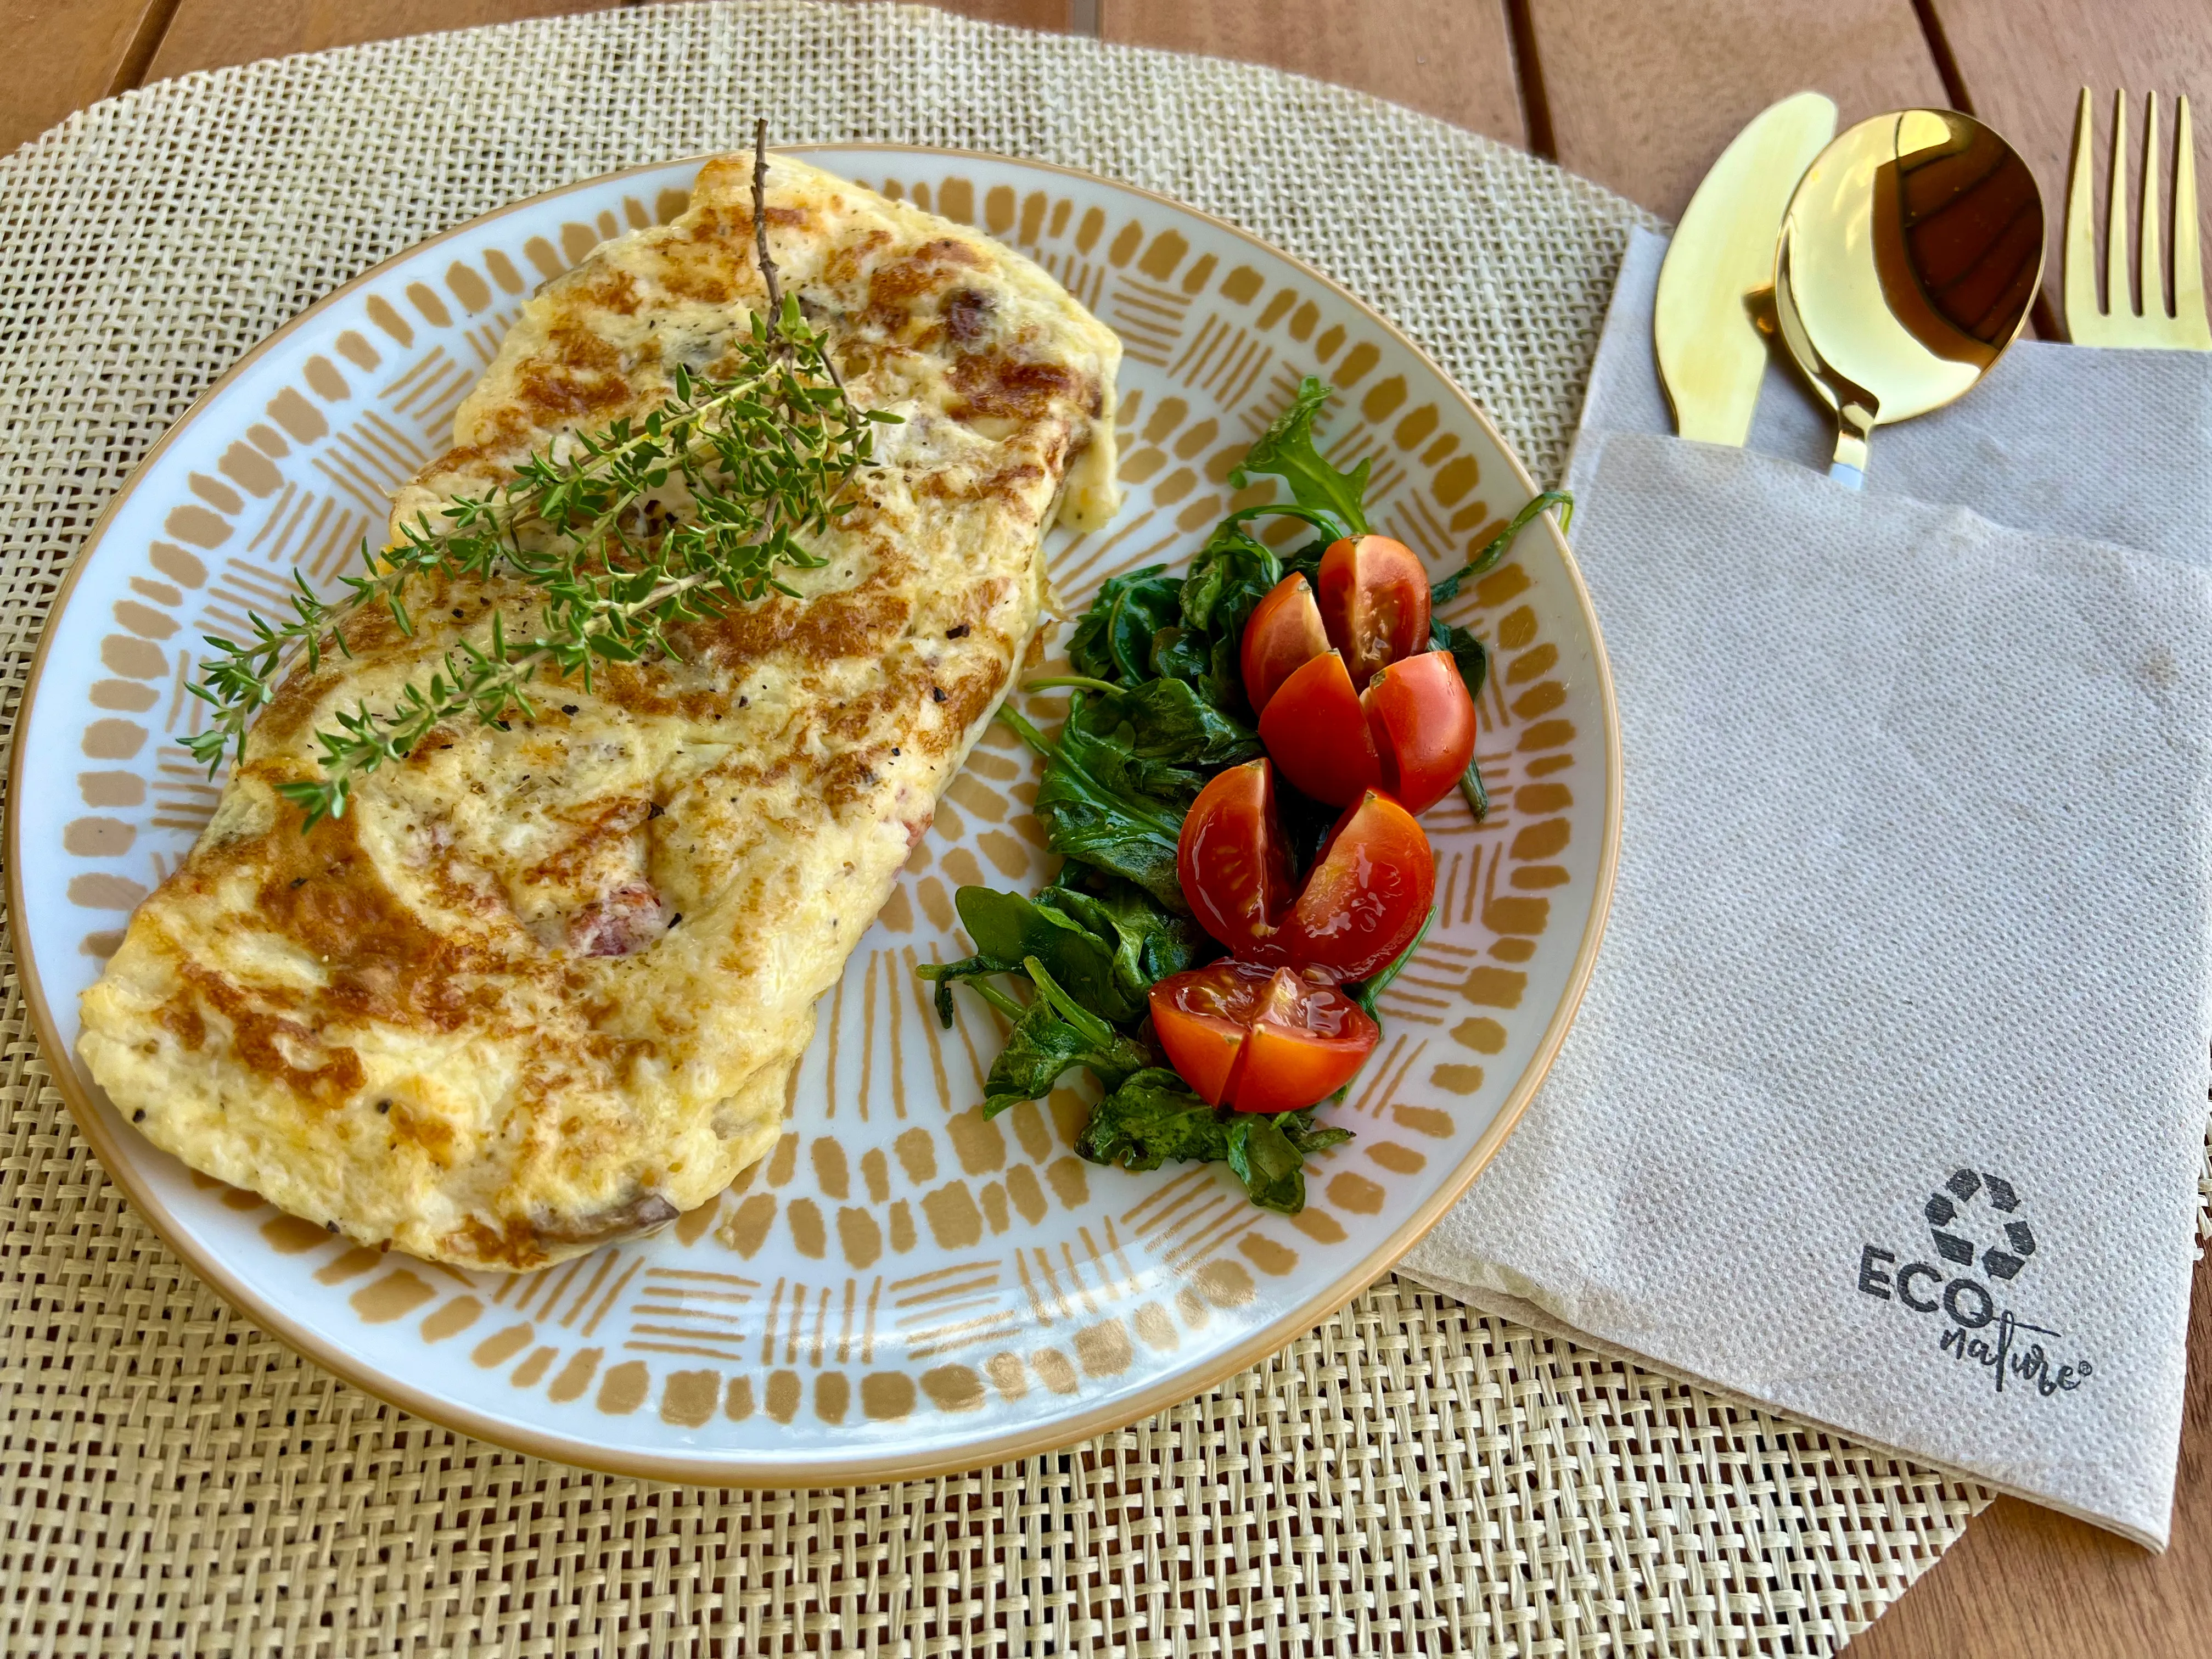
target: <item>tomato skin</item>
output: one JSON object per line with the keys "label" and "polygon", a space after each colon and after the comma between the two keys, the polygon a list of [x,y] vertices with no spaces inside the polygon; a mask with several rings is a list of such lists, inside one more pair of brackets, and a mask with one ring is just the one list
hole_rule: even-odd
{"label": "tomato skin", "polygon": [[1268,946],[1276,931],[1275,921],[1291,902],[1291,887],[1288,854],[1276,820],[1271,765],[1264,758],[1227,769],[1206,785],[1186,816],[1178,846],[1178,873],[1181,888],[1197,921],[1208,934],[1234,951],[1249,954]]}
{"label": "tomato skin", "polygon": [[1436,885],[1435,855],[1413,813],[1387,795],[1370,789],[1339,819],[1288,915],[1284,917],[1271,944],[1295,962],[1321,965],[1347,981],[1363,981],[1397,957],[1416,938],[1433,904]]}
{"label": "tomato skin", "polygon": [[1311,589],[1302,574],[1286,576],[1262,599],[1246,622],[1240,645],[1240,660],[1243,685],[1255,714],[1262,714],[1281,684],[1304,665],[1329,649],[1329,641]]}
{"label": "tomato skin", "polygon": [[1339,653],[1331,650],[1310,660],[1284,681],[1260,719],[1258,732],[1271,757],[1294,787],[1316,799],[1342,807],[1358,799],[1363,792],[1382,785],[1384,772],[1370,721]]}
{"label": "tomato skin", "polygon": [[1452,791],[1473,759],[1477,737],[1477,713],[1455,661],[1447,651],[1431,651],[1391,664],[1374,678],[1361,700],[1380,760],[1382,787],[1416,816]]}
{"label": "tomato skin", "polygon": [[1343,653],[1354,690],[1364,690],[1377,670],[1423,651],[1430,636],[1431,588],[1420,558],[1402,543],[1384,536],[1367,535],[1339,539],[1326,550],[1316,574],[1318,610],[1328,641]]}
{"label": "tomato skin", "polygon": [[1242,1111],[1271,1114],[1295,1110],[1322,1101],[1353,1078],[1380,1041],[1376,1023],[1322,972],[1224,960],[1163,980],[1149,994],[1154,1029],[1172,1062],[1202,1099]]}

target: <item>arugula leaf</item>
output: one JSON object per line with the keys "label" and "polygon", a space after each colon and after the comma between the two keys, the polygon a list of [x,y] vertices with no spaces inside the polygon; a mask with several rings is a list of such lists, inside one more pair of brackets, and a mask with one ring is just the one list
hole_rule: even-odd
{"label": "arugula leaf", "polygon": [[1092,1071],[1108,1091],[1117,1089],[1130,1075],[1149,1067],[1152,1056],[1146,1048],[1119,1034],[1109,1023],[1078,1005],[1057,983],[1038,957],[1030,956],[1021,964],[1038,992],[1036,1000],[1020,1012],[1007,1045],[998,1056],[987,1079],[983,1115],[991,1118],[1017,1103],[1046,1095],[1066,1072],[1079,1066]]}
{"label": "arugula leaf", "polygon": [[1176,915],[1188,915],[1176,869],[1177,844],[1190,793],[1158,792],[1146,781],[1129,746],[1093,732],[1079,719],[1080,695],[1057,745],[1047,741],[1031,723],[1005,704],[1000,714],[1047,762],[1035,803],[1051,849],[1131,880]]}
{"label": "arugula leaf", "polygon": [[1115,981],[1142,1012],[1150,988],[1159,980],[1182,971],[1217,953],[1218,948],[1192,920],[1170,914],[1135,884],[1070,861],[1055,884],[1037,895],[1037,905],[1060,911],[1114,945],[1113,971]]}
{"label": "arugula leaf", "polygon": [[1150,1068],[1134,1073],[1095,1106],[1074,1149],[1087,1160],[1139,1172],[1158,1169],[1165,1161],[1228,1162],[1257,1206],[1292,1215],[1304,1207],[1304,1156],[1352,1139],[1350,1131],[1314,1125],[1305,1111],[1268,1116],[1210,1108],[1170,1069]]}
{"label": "arugula leaf", "polygon": [[1450,653],[1468,690],[1471,701],[1478,701],[1487,679],[1488,650],[1471,631],[1461,624],[1449,623],[1432,615],[1430,648]]}
{"label": "arugula leaf", "polygon": [[1522,531],[1547,508],[1559,508],[1559,528],[1564,532],[1571,523],[1574,504],[1571,492],[1545,491],[1532,498],[1519,509],[1505,527],[1476,554],[1469,562],[1450,576],[1431,586],[1431,606],[1437,609],[1456,596],[1463,581],[1480,578],[1499,563]]}
{"label": "arugula leaf", "polygon": [[1069,648],[1070,660],[1077,673],[1093,678],[1133,685],[1152,679],[1154,636],[1177,617],[1183,579],[1163,575],[1164,566],[1153,565],[1124,574],[1105,582],[1073,633]]}
{"label": "arugula leaf", "polygon": [[1178,1073],[1157,1066],[1135,1073],[1095,1106],[1074,1146],[1078,1154],[1089,1161],[1139,1172],[1158,1169],[1166,1161],[1218,1161],[1226,1157],[1225,1133],[1215,1110],[1191,1091]]}
{"label": "arugula leaf", "polygon": [[1181,596],[1181,613],[1187,629],[1218,635],[1240,635],[1245,621],[1262,598],[1282,579],[1281,562],[1272,549],[1240,529],[1217,531],[1194,558]]}
{"label": "arugula leaf", "polygon": [[1361,535],[1370,529],[1364,514],[1364,495],[1372,462],[1364,459],[1349,474],[1333,468],[1320,453],[1312,436],[1313,423],[1333,392],[1317,379],[1308,375],[1291,404],[1251,447],[1230,479],[1233,488],[1245,489],[1255,474],[1273,475],[1286,481],[1297,505],[1328,516],[1338,526],[1334,536]]}
{"label": "arugula leaf", "polygon": [[1127,691],[1107,690],[1070,708],[1069,725],[1079,725],[1086,736],[1129,750],[1132,776],[1148,792],[1188,804],[1219,769],[1258,757],[1264,751],[1255,732],[1200,696],[1191,685],[1178,678],[1160,678]]}
{"label": "arugula leaf", "polygon": [[963,925],[978,948],[975,955],[951,963],[920,965],[917,972],[937,983],[937,1012],[946,1028],[951,1026],[951,986],[958,981],[992,975],[1024,973],[1024,960],[1033,956],[1044,961],[1076,1000],[1109,1021],[1132,1020],[1144,1013],[1145,1001],[1140,991],[1133,993],[1116,972],[1117,943],[1112,928],[1095,929],[1082,918],[1011,893],[973,885],[959,888],[954,899]]}
{"label": "arugula leaf", "polygon": [[1188,683],[1214,707],[1224,710],[1245,711],[1240,657],[1241,634],[1253,610],[1281,579],[1282,565],[1271,549],[1233,525],[1225,520],[1194,560],[1181,595],[1181,625],[1166,628],[1156,636],[1154,665],[1160,674]]}

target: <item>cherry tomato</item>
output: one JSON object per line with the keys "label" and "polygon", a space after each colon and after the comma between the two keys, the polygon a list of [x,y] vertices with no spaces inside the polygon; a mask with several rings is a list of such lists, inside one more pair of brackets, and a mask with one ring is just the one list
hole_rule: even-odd
{"label": "cherry tomato", "polygon": [[1267,946],[1295,962],[1328,968],[1346,981],[1364,980],[1400,956],[1418,934],[1433,903],[1436,883],[1433,852],[1419,823],[1404,805],[1371,789],[1339,818],[1287,916],[1283,917]]}
{"label": "cherry tomato", "polygon": [[1368,535],[1336,540],[1325,552],[1317,573],[1318,610],[1328,642],[1343,653],[1353,688],[1364,690],[1376,671],[1425,649],[1431,632],[1431,588],[1420,558],[1402,543],[1383,536]]}
{"label": "cherry tomato", "polygon": [[1330,647],[1311,589],[1303,574],[1285,577],[1254,609],[1242,635],[1240,659],[1244,687],[1255,714],[1263,712],[1280,684],[1300,667]]}
{"label": "cherry tomato", "polygon": [[1272,770],[1264,758],[1230,769],[1206,784],[1186,816],[1177,848],[1180,887],[1206,933],[1233,951],[1247,954],[1263,947],[1273,934],[1275,920],[1288,906],[1291,896],[1291,872],[1274,808]]}
{"label": "cherry tomato", "polygon": [[1323,1100],[1351,1080],[1376,1046],[1380,1033],[1374,1021],[1321,970],[1263,966],[1226,959],[1163,980],[1151,989],[1150,1004],[1155,1030],[1175,1066],[1207,1103],[1247,1112],[1277,1113],[1297,1109]]}
{"label": "cherry tomato", "polygon": [[1476,738],[1476,710],[1455,662],[1449,652],[1431,651],[1392,663],[1376,675],[1360,700],[1380,762],[1382,787],[1413,814],[1419,815],[1453,789],[1474,757]]}
{"label": "cherry tomato", "polygon": [[1318,966],[1345,980],[1364,979],[1397,957],[1417,934],[1435,896],[1435,864],[1428,840],[1410,812],[1388,796],[1370,789],[1339,818],[1303,887],[1292,891],[1284,840],[1275,815],[1270,763],[1262,759],[1226,771],[1206,787],[1186,818],[1177,854],[1183,896],[1206,932],[1245,960],[1272,965]]}
{"label": "cherry tomato", "polygon": [[1357,799],[1364,790],[1382,786],[1385,775],[1367,716],[1339,653],[1331,649],[1312,659],[1283,681],[1259,720],[1258,732],[1271,757],[1294,787],[1316,799],[1341,806]]}

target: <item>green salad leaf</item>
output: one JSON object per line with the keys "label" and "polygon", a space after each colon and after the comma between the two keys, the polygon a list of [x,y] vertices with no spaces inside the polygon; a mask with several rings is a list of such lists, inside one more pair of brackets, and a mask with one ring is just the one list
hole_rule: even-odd
{"label": "green salad leaf", "polygon": [[[1069,674],[1031,687],[1066,686],[1074,695],[1056,740],[1008,706],[1000,715],[1045,762],[1034,806],[1063,871],[1034,897],[963,886],[956,901],[975,953],[954,963],[924,964],[941,1020],[953,1024],[952,986],[963,981],[1010,1020],[1013,1030],[986,1079],[986,1115],[1048,1092],[1070,1070],[1089,1070],[1104,1091],[1076,1146],[1085,1158],[1145,1171],[1170,1160],[1226,1163],[1257,1206],[1289,1214],[1304,1207],[1305,1157],[1351,1139],[1348,1130],[1314,1123],[1313,1109],[1269,1116],[1208,1107],[1176,1072],[1158,1063],[1147,998],[1156,982],[1220,954],[1193,920],[1181,891],[1176,857],[1184,817],[1200,789],[1223,770],[1262,753],[1242,685],[1241,635],[1255,608],[1289,572],[1313,576],[1328,544],[1369,531],[1364,501],[1370,464],[1340,471],[1321,452],[1313,428],[1332,392],[1310,377],[1231,477],[1240,489],[1262,476],[1282,479],[1291,499],[1239,508],[1223,518],[1181,577],[1151,565],[1107,580],[1073,632]],[[1295,863],[1310,862],[1337,814],[1288,790],[1277,801]],[[1466,627],[1434,623],[1432,647],[1450,652],[1472,695],[1479,695],[1488,673],[1487,651]],[[1542,497],[1433,593],[1439,605],[1503,558],[1514,534],[1556,497]],[[1297,551],[1280,556],[1249,526],[1267,517],[1290,517],[1314,532]],[[1363,985],[1346,988],[1370,1010],[1412,951]],[[1463,783],[1479,816],[1486,806],[1473,766]],[[1026,1001],[995,981],[1027,980]]]}
{"label": "green salad leaf", "polygon": [[1000,714],[1047,763],[1035,803],[1051,849],[1133,882],[1176,915],[1188,915],[1176,871],[1176,851],[1185,811],[1196,792],[1176,780],[1158,787],[1161,769],[1140,767],[1132,746],[1098,733],[1072,708],[1059,744],[1049,743],[1024,717],[1003,705]]}
{"label": "green salad leaf", "polygon": [[1372,462],[1364,459],[1349,473],[1336,470],[1321,453],[1311,434],[1314,422],[1334,392],[1316,377],[1307,376],[1290,405],[1251,447],[1230,479],[1234,488],[1244,489],[1255,475],[1272,475],[1285,481],[1297,506],[1327,516],[1337,528],[1331,538],[1366,534],[1370,527],[1364,512],[1364,495]]}
{"label": "green salad leaf", "polygon": [[[1047,1095],[1065,1073],[1079,1066],[1091,1070],[1108,1091],[1116,1089],[1130,1076],[1152,1066],[1153,1056],[1149,1048],[1120,1034],[1110,1023],[1081,1006],[1061,988],[1039,958],[1031,955],[1022,963],[1037,994],[1027,1008],[1018,1011],[1013,1031],[987,1077],[983,1115],[988,1119],[1019,1103]],[[997,1002],[1002,995],[979,983],[977,988]]]}
{"label": "green salad leaf", "polygon": [[1272,1115],[1241,1113],[1208,1107],[1172,1069],[1152,1068],[1133,1073],[1098,1103],[1077,1140],[1076,1152],[1089,1161],[1139,1172],[1158,1169],[1164,1162],[1227,1162],[1256,1206],[1285,1214],[1297,1213],[1304,1206],[1304,1157],[1353,1138],[1349,1130],[1315,1125],[1305,1111]]}
{"label": "green salad leaf", "polygon": [[1154,639],[1159,631],[1172,625],[1180,615],[1183,579],[1163,575],[1164,567],[1155,565],[1124,574],[1107,580],[1072,635],[1068,653],[1076,674],[1133,686],[1153,678]]}
{"label": "green salad leaf", "polygon": [[1016,894],[970,884],[958,889],[954,903],[977,953],[951,963],[920,965],[918,973],[936,983],[936,1003],[940,1022],[949,1029],[952,1025],[951,985],[962,980],[1025,972],[1023,963],[1032,956],[1044,962],[1073,999],[1109,1021],[1139,1018],[1145,1008],[1141,994],[1132,995],[1117,969],[1117,947],[1109,933],[1092,928],[1082,919]]}
{"label": "green salad leaf", "polygon": [[1037,902],[1078,922],[1113,947],[1113,980],[1137,1012],[1128,1018],[1141,1018],[1147,993],[1154,983],[1218,954],[1219,948],[1191,918],[1170,913],[1136,884],[1070,861],[1055,883],[1039,894]]}

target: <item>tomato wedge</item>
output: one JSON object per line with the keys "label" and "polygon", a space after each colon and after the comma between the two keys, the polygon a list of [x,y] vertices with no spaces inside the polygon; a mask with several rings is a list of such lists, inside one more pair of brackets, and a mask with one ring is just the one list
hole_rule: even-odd
{"label": "tomato wedge", "polygon": [[1382,787],[1416,815],[1449,793],[1474,757],[1477,713],[1450,653],[1430,651],[1377,670],[1364,694],[1357,691],[1340,653],[1332,651],[1310,660],[1284,680],[1259,720],[1259,736],[1288,781],[1304,793],[1334,805],[1349,805],[1369,789]]}
{"label": "tomato wedge", "polygon": [[1416,816],[1452,791],[1474,758],[1477,735],[1476,711],[1456,663],[1449,652],[1431,651],[1395,661],[1376,673],[1360,700],[1380,763],[1382,787]]}
{"label": "tomato wedge", "polygon": [[1289,859],[1277,821],[1271,768],[1264,758],[1227,769],[1206,785],[1186,816],[1177,847],[1180,886],[1197,920],[1208,934],[1239,954],[1252,954],[1273,937],[1275,919],[1288,907],[1292,894]]}
{"label": "tomato wedge", "polygon": [[1247,621],[1241,641],[1240,662],[1244,687],[1255,714],[1262,713],[1279,686],[1305,663],[1329,649],[1329,641],[1310,587],[1302,574],[1287,575],[1261,599]]}
{"label": "tomato wedge", "polygon": [[1343,653],[1353,688],[1363,691],[1377,671],[1425,648],[1430,635],[1431,589],[1420,558],[1406,544],[1385,536],[1365,535],[1340,539],[1327,548],[1316,574],[1318,613],[1328,642]]}
{"label": "tomato wedge", "polygon": [[1176,1068],[1207,1103],[1252,1113],[1285,1113],[1317,1103],[1352,1080],[1380,1040],[1377,1024],[1322,970],[1265,966],[1226,959],[1160,981],[1149,993],[1154,1030]]}
{"label": "tomato wedge", "polygon": [[1271,945],[1293,962],[1324,966],[1347,981],[1363,981],[1397,958],[1416,939],[1435,899],[1436,875],[1433,851],[1419,825],[1407,808],[1380,792],[1370,791],[1339,818],[1287,916],[1281,918]]}
{"label": "tomato wedge", "polygon": [[1275,815],[1270,762],[1261,759],[1224,772],[1205,788],[1186,817],[1177,856],[1182,892],[1202,927],[1237,956],[1258,963],[1319,967],[1347,981],[1364,979],[1395,958],[1416,937],[1434,899],[1435,858],[1426,837],[1409,811],[1371,788],[1340,817],[1303,886],[1293,894],[1283,837]]}
{"label": "tomato wedge", "polygon": [[1318,800],[1341,806],[1384,782],[1385,772],[1364,708],[1340,653],[1330,649],[1307,662],[1283,681],[1257,723],[1261,742],[1293,787]]}

